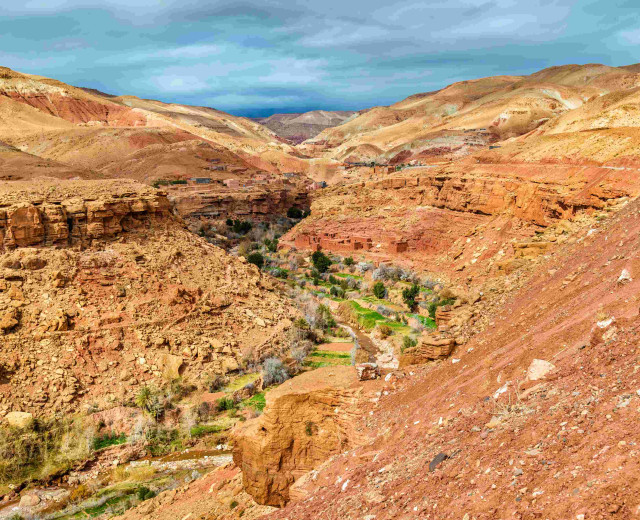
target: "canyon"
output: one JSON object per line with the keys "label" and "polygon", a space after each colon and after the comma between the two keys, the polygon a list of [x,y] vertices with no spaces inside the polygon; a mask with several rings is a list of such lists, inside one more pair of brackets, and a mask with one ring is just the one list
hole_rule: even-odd
{"label": "canyon", "polygon": [[[395,104],[351,113],[316,112],[273,116],[260,122],[201,107],[111,95],[4,68],[0,70],[0,452],[7,461],[0,465],[0,519],[16,513],[54,519],[89,513],[105,488],[115,493],[113,504],[93,516],[125,519],[362,518],[636,518],[640,512],[637,475],[638,309],[640,208],[638,74],[635,68],[589,64],[554,67],[526,76],[498,76],[455,83],[437,91],[417,94]],[[21,453],[18,442],[49,441],[46,451],[78,452],[78,456],[48,469],[41,459],[10,469]],[[52,488],[66,497],[57,510],[44,510]],[[54,443],[44,430],[65,429]]]}

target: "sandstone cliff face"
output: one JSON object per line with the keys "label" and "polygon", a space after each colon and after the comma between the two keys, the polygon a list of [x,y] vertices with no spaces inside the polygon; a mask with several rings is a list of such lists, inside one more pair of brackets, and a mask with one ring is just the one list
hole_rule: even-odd
{"label": "sandstone cliff face", "polygon": [[496,269],[499,263],[522,255],[516,243],[537,241],[536,233],[550,229],[559,236],[552,239],[564,240],[562,227],[566,221],[577,221],[640,193],[640,181],[623,170],[595,167],[558,165],[494,164],[460,163],[432,168],[419,168],[380,181],[348,185],[322,191],[314,198],[311,215],[284,237],[281,243],[303,249],[322,249],[343,254],[361,254],[373,260],[411,262],[417,267],[439,272],[476,272],[481,268]]}
{"label": "sandstone cliff face", "polygon": [[[66,194],[59,196],[45,196],[32,193],[32,200],[26,200],[13,202],[6,200],[0,207],[0,251],[31,246],[52,246],[89,245],[92,240],[115,237],[123,232],[149,225],[154,221],[169,218],[170,212],[170,205],[165,195],[150,189],[128,192],[121,187],[131,183],[118,183],[110,182],[105,185],[113,188],[115,193],[102,197],[97,200],[85,200],[78,197],[64,198]],[[13,188],[27,187],[23,184],[17,184]]]}
{"label": "sandstone cliff face", "polygon": [[365,440],[358,428],[359,415],[358,402],[363,396],[363,389],[358,383],[354,367],[327,367],[294,378],[266,394],[267,404],[264,414],[257,419],[248,422],[234,432],[234,462],[242,471],[245,490],[260,504],[282,506],[290,500],[290,486],[304,474],[314,469],[331,457],[361,444]]}
{"label": "sandstone cliff face", "polygon": [[232,190],[224,188],[200,188],[178,189],[171,190],[169,197],[179,214],[185,218],[231,218],[248,219],[256,221],[270,221],[286,215],[288,209],[292,207],[308,208],[310,203],[307,190],[302,187],[292,186],[283,189],[257,188],[246,190]]}
{"label": "sandstone cliff face", "polygon": [[168,201],[160,191],[131,182],[70,182],[9,184],[0,188],[0,206],[4,212],[0,270],[0,417],[12,411],[28,411],[38,416],[95,406],[106,408],[129,402],[142,385],[161,386],[177,376],[204,388],[214,375],[236,371],[246,362],[254,363],[267,356],[279,354],[287,348],[286,332],[297,312],[288,306],[279,287],[252,266],[234,258],[187,231],[181,221],[168,212]]}

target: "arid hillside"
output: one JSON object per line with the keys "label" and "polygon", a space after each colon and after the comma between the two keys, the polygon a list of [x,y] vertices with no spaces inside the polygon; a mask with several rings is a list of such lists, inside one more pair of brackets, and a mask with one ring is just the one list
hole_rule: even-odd
{"label": "arid hillside", "polygon": [[[449,159],[472,153],[479,148],[538,130],[531,138],[548,133],[573,132],[588,128],[601,128],[634,126],[632,97],[622,110],[613,104],[633,94],[640,83],[639,75],[632,69],[591,64],[554,67],[525,77],[499,76],[456,83],[436,92],[415,95],[388,107],[377,107],[338,127],[326,130],[302,146],[314,153],[342,160],[375,160],[386,162],[433,161],[439,158]],[[582,122],[570,127],[574,112],[576,119]],[[602,96],[609,96],[609,100],[598,100]]]}
{"label": "arid hillside", "polygon": [[173,215],[166,194],[133,181],[105,181],[9,182],[0,186],[0,331],[3,347],[0,356],[0,414],[18,411],[44,416],[57,412],[76,412],[88,405],[107,407],[131,400],[143,385],[161,386],[162,382],[178,377],[205,388],[208,380],[275,353],[294,313],[272,281],[246,262],[232,257],[186,230],[181,220]]}
{"label": "arid hillside", "polygon": [[[212,145],[235,157],[241,157],[236,161],[250,164],[253,170],[305,172],[306,164],[292,147],[280,141],[273,132],[251,120],[234,116],[209,108],[170,104],[128,96],[112,96],[88,89],[81,89],[47,78],[19,73],[3,67],[0,71],[0,139],[24,152],[47,159],[60,160],[71,165],[98,170],[107,166],[110,175],[139,180],[139,172],[130,168],[130,156],[143,148],[154,146],[148,152],[162,158],[166,148],[177,142],[195,140]],[[156,175],[166,174],[169,178],[202,176],[207,170],[198,162],[188,165],[177,165],[175,171],[161,169]]]}

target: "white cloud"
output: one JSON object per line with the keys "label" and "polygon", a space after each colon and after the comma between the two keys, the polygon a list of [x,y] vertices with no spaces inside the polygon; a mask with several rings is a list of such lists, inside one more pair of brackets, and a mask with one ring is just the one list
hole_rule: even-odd
{"label": "white cloud", "polygon": [[618,41],[623,45],[640,45],[640,28],[637,29],[634,29],[622,31],[618,33]]}

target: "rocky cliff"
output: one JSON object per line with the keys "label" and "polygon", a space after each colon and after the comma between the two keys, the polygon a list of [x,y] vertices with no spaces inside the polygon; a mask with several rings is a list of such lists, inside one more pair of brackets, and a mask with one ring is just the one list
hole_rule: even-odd
{"label": "rocky cliff", "polygon": [[218,186],[212,187],[194,187],[182,188],[178,187],[171,190],[169,197],[179,214],[186,218],[224,219],[229,218],[236,219],[248,219],[254,221],[269,221],[286,216],[288,209],[292,207],[303,208],[310,208],[309,192],[302,186],[289,185],[278,188],[273,188],[266,185],[251,188],[234,190]]}
{"label": "rocky cliff", "polygon": [[234,462],[242,470],[244,488],[260,504],[282,506],[289,501],[291,494],[290,488],[296,480],[333,456],[359,445],[365,440],[357,426],[361,418],[357,404],[365,393],[353,367],[326,367],[297,377],[268,392],[265,413],[257,419],[248,422],[234,433]]}
{"label": "rocky cliff", "polygon": [[28,411],[39,415],[81,409],[82,405],[104,407],[129,402],[142,385],[160,386],[177,377],[204,388],[211,377],[239,370],[242,365],[285,350],[285,333],[296,313],[290,308],[277,286],[254,267],[232,257],[186,230],[183,223],[169,212],[169,203],[163,193],[132,182],[66,182],[50,183],[9,183],[0,189],[1,224],[3,249],[0,253],[0,335],[3,347],[0,351],[0,416],[12,411]]}
{"label": "rocky cliff", "polygon": [[478,164],[462,162],[445,166],[411,169],[402,174],[380,180],[323,190],[314,198],[311,215],[284,237],[281,242],[302,249],[322,249],[345,255],[361,255],[379,261],[390,260],[413,263],[415,267],[441,272],[468,274],[482,269],[497,270],[507,261],[518,256],[514,243],[541,239],[536,236],[543,232],[553,241],[566,239],[568,222],[579,222],[584,218],[608,210],[616,204],[640,193],[640,183],[633,170],[599,167],[559,165],[502,164]]}

